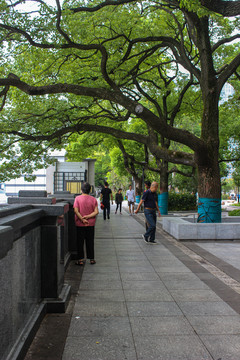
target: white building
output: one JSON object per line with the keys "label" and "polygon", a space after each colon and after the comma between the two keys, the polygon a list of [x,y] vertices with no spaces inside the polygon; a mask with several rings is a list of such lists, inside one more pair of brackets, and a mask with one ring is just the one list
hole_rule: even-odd
{"label": "white building", "polygon": [[32,175],[36,176],[35,180],[31,182],[26,181],[26,176],[23,175],[19,178],[7,181],[3,184],[0,184],[6,195],[7,196],[17,196],[20,189],[21,190],[46,190],[50,195],[57,191],[69,190],[72,193],[80,193],[81,189],[81,183],[84,181],[88,181],[95,188],[95,159],[85,159],[81,162],[65,162],[65,151],[55,151],[52,155],[56,160],[54,165],[49,166],[47,169],[42,169],[35,171]]}

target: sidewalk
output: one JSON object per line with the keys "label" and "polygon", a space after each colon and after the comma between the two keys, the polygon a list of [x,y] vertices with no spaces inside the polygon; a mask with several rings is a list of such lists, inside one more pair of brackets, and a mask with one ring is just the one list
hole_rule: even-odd
{"label": "sidewalk", "polygon": [[[93,266],[87,263],[84,269],[62,360],[198,360],[240,360],[240,315],[217,295],[207,284],[215,283],[213,275],[190,258],[172,243],[168,243],[168,239],[161,230],[157,234],[158,245],[150,245],[143,242],[141,235],[144,231],[141,214],[131,218],[124,212],[122,216],[111,213],[111,220],[103,221],[100,213],[97,221],[95,246],[97,264]],[[219,286],[231,295],[233,290]]]}

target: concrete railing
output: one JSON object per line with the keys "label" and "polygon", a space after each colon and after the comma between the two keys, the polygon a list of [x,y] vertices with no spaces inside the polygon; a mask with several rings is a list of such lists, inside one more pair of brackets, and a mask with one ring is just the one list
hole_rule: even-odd
{"label": "concrete railing", "polygon": [[41,197],[29,197],[25,194],[23,198],[10,198],[9,205],[0,207],[0,290],[1,296],[0,319],[0,337],[1,341],[0,354],[0,360],[6,360],[23,359],[26,351],[44,315],[48,312],[64,312],[70,296],[70,286],[64,283],[64,272],[71,257],[76,250],[76,238],[72,205],[75,198],[67,194],[59,195],[53,198]]}

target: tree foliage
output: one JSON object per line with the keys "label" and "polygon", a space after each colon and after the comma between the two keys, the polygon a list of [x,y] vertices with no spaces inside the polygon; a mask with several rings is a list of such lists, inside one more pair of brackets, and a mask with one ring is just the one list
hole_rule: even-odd
{"label": "tree foliage", "polygon": [[[0,83],[2,103],[1,108],[1,155],[15,160],[3,165],[10,170],[3,176],[17,176],[19,169],[15,170],[18,155],[24,172],[32,168],[34,156],[39,158],[36,167],[44,159],[41,155],[52,149],[68,145],[72,133],[99,132],[146,146],[154,156],[167,162],[198,167],[199,190],[206,197],[218,197],[220,192],[219,165],[218,101],[222,87],[228,80],[239,76],[238,69],[240,62],[239,46],[235,43],[239,37],[239,19],[229,19],[217,16],[207,10],[195,8],[200,3],[173,0],[157,1],[69,1],[62,4],[56,0],[56,6],[51,6],[43,2],[37,2],[33,11],[19,9],[19,2],[12,4],[9,0],[1,3],[2,19],[0,25],[2,62]],[[184,118],[191,118],[191,109],[198,100],[201,93],[200,109],[201,115],[193,129],[180,125]],[[137,132],[129,130],[129,122],[134,121],[142,127]],[[188,107],[183,104],[191,89],[192,100]],[[209,2],[203,1],[206,8]]]}

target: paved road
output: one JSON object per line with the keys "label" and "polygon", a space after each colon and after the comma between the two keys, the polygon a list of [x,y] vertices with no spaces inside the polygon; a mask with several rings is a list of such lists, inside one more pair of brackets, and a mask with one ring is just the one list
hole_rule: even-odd
{"label": "paved road", "polygon": [[123,216],[113,214],[110,221],[105,221],[99,216],[96,229],[96,256],[97,264],[93,266],[86,264],[75,305],[63,356],[63,360],[203,360],[240,360],[240,315],[217,295],[207,284],[214,281],[213,275],[209,274],[204,268],[196,264],[171,243],[168,247],[168,241],[160,231],[158,235],[159,245],[149,245],[143,242],[141,235],[144,228],[136,219],[141,219],[141,215],[130,217],[124,212]]}

